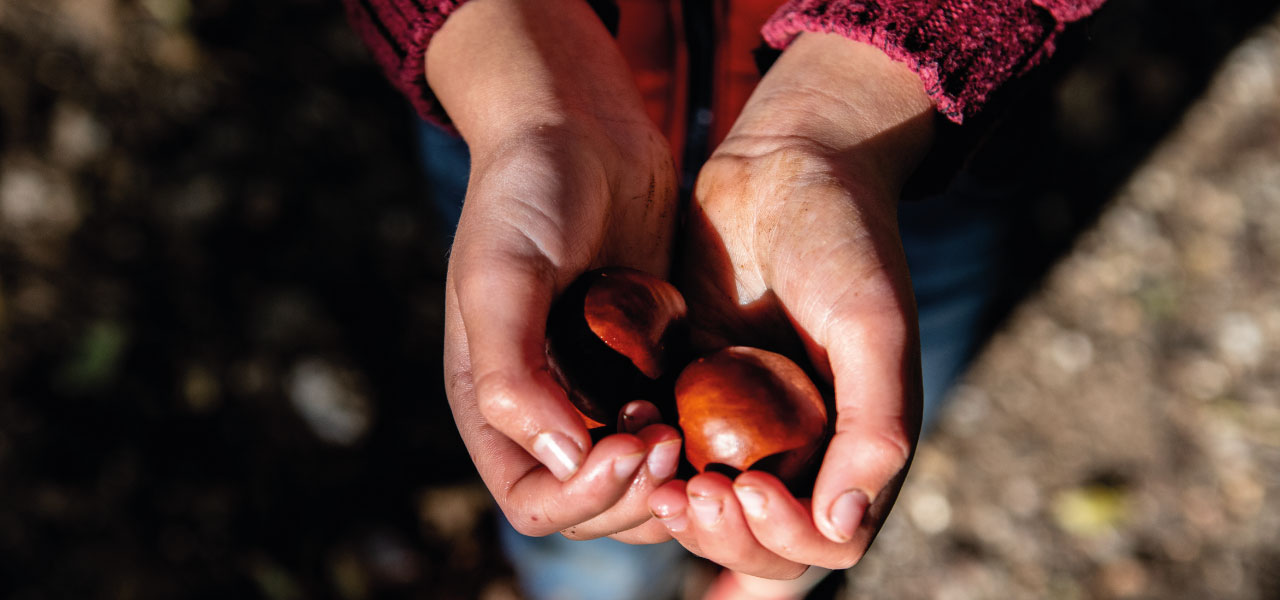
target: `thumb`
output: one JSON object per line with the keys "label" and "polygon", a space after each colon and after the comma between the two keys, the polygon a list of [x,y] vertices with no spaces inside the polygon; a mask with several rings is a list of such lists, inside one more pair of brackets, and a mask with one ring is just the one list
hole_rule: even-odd
{"label": "thumb", "polygon": [[823,335],[834,378],[836,412],[835,433],[827,449],[813,492],[814,523],[824,535],[835,542],[847,542],[857,537],[863,522],[872,524],[862,534],[870,537],[895,499],[919,433],[921,393],[918,338],[912,310],[885,309],[883,304],[879,310],[836,308],[836,315]]}
{"label": "thumb", "polygon": [[565,393],[549,373],[545,356],[545,325],[551,302],[557,288],[556,269],[547,258],[532,248],[526,252],[510,249],[469,252],[467,248],[457,248],[451,269],[456,276],[459,309],[466,331],[478,408],[487,422],[535,457],[563,482],[577,472],[591,446],[589,434]]}
{"label": "thumb", "polygon": [[841,543],[864,537],[868,543],[885,511],[892,505],[919,433],[921,395],[918,326],[905,260],[890,211],[876,210],[855,211],[852,204],[835,204],[844,210],[819,222],[802,223],[801,231],[826,233],[787,237],[776,246],[778,257],[807,257],[811,268],[776,270],[775,289],[800,329],[810,336],[817,350],[814,364],[829,363],[835,390],[835,433],[824,456],[812,496],[813,524],[830,540]]}

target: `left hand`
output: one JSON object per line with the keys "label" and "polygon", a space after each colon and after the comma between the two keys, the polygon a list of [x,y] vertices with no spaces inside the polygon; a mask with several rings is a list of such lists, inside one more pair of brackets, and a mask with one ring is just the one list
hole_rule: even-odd
{"label": "left hand", "polygon": [[900,187],[931,140],[933,107],[914,74],[873,47],[829,35],[805,34],[795,41],[761,82],[734,128],[701,171],[687,223],[682,285],[695,329],[710,344],[741,343],[775,349],[803,352],[835,389],[835,430],[810,499],[795,499],[775,476],[750,470],[733,480],[711,472],[661,486],[648,500],[653,513],[688,550],[742,573],[778,579],[795,578],[811,565],[844,569],[855,563],[867,549],[898,493],[919,433],[921,394],[918,333],[914,301],[897,227],[896,207]]}

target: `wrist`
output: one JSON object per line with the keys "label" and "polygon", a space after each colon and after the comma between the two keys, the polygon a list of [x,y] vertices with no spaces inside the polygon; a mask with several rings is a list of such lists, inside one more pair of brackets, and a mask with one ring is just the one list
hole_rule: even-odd
{"label": "wrist", "polygon": [[649,123],[629,71],[616,44],[590,7],[580,0],[473,0],[454,13],[433,39],[424,59],[428,82],[461,134],[473,148],[498,146],[520,133],[550,129],[590,130],[604,123],[617,130],[644,128]]}
{"label": "wrist", "polygon": [[925,93],[921,80],[903,64],[894,61],[877,48],[830,34],[804,34],[795,40],[760,83],[721,149],[735,153],[754,154],[782,149],[840,159],[836,164],[859,171],[858,176],[878,178],[894,195],[932,144],[934,103]]}

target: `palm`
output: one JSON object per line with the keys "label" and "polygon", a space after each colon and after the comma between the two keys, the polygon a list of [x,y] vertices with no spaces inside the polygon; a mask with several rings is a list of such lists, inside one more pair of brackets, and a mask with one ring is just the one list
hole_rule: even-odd
{"label": "palm", "polygon": [[806,150],[786,150],[762,156],[720,154],[705,166],[685,227],[681,275],[699,345],[713,347],[732,343],[765,347],[810,360],[819,373],[829,379],[832,375],[825,345],[816,342],[833,321],[873,313],[880,318],[910,318],[913,307],[893,214],[876,210],[858,197],[880,195],[878,190],[852,188],[828,160]]}
{"label": "palm", "polygon": [[[445,370],[455,419],[483,477],[513,524],[523,532],[540,535],[564,529],[574,537],[595,537],[633,529],[649,520],[644,498],[675,471],[675,455],[670,456],[670,469],[634,466],[636,459],[679,437],[672,427],[653,425],[633,435],[617,435],[593,444],[577,415],[546,371],[544,326],[552,299],[582,272],[598,265],[617,264],[665,275],[669,262],[674,223],[674,176],[670,157],[656,133],[568,127],[541,129],[519,137],[519,143],[477,160],[450,262],[447,305]],[[555,452],[539,441],[548,430],[559,436]],[[666,534],[657,529],[631,538],[637,541],[656,541]]]}
{"label": "palm", "polygon": [[[827,451],[810,501],[794,499],[774,477],[749,471],[735,481],[710,473],[662,487],[651,501],[657,512],[684,505],[680,496],[721,498],[721,521],[705,527],[694,526],[675,536],[690,549],[734,568],[769,577],[793,576],[807,565],[846,566],[865,549],[894,498],[918,428],[919,398],[918,349],[913,304],[890,192],[861,182],[853,170],[816,147],[793,146],[760,151],[757,142],[729,139],[703,169],[686,226],[681,278],[698,344],[713,347],[728,344],[756,345],[808,360],[823,383],[835,391],[835,434]],[[874,500],[863,514],[832,518],[827,508],[853,489]],[[750,518],[735,496],[743,486],[765,493],[769,514]]]}

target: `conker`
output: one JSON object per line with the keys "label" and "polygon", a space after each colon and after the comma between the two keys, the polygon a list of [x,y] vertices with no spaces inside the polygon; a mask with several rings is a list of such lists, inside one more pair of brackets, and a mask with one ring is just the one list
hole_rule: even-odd
{"label": "conker", "polygon": [[782,355],[754,348],[737,346],[726,348],[693,362],[679,376],[674,387],[680,426],[684,433],[687,460],[700,472],[717,463],[744,471],[768,459],[766,468],[785,481],[800,476],[824,441],[827,424],[827,411],[822,395],[800,367]]}
{"label": "conker", "polygon": [[673,372],[687,360],[687,309],[681,294],[674,286],[658,277],[633,269],[613,267],[588,272],[575,281],[553,305],[547,324],[546,349],[552,373],[564,388],[573,404],[586,417],[589,428],[614,423],[622,406],[633,400],[644,399],[661,406],[669,399]]}

